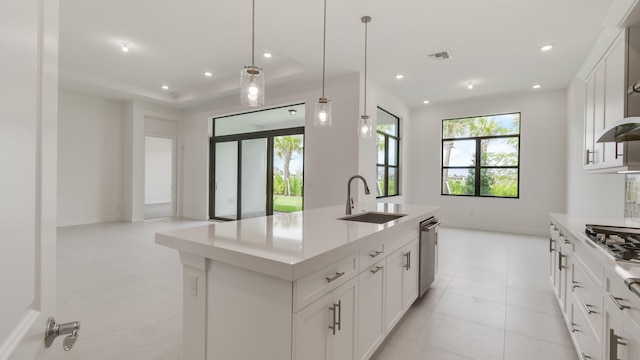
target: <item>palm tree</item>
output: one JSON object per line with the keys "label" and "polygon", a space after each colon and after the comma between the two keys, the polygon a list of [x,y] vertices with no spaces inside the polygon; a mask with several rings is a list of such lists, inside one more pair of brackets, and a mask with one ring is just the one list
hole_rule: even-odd
{"label": "palm tree", "polygon": [[[468,130],[466,125],[462,118],[455,120],[449,120],[443,128],[443,138],[445,139],[454,138],[461,135],[465,134]],[[447,180],[448,178],[448,168],[443,168],[448,166],[450,161],[451,151],[454,145],[452,141],[446,141],[443,143],[444,151],[443,165],[442,182],[442,189],[444,194],[449,194],[449,189]]]}
{"label": "palm tree", "polygon": [[290,188],[290,176],[289,167],[292,156],[294,152],[300,153],[302,151],[301,136],[282,136],[274,138],[274,147],[276,154],[279,158],[283,159],[283,166],[285,186],[284,192],[284,196],[290,196],[291,193]]}

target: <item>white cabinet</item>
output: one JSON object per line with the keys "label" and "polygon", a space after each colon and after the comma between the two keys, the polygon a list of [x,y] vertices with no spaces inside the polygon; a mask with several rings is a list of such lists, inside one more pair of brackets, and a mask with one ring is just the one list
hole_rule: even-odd
{"label": "white cabinet", "polygon": [[605,358],[608,360],[640,360],[640,299],[627,288],[626,288],[617,275],[612,273],[607,276],[607,293],[605,297],[605,329],[606,335]]}
{"label": "white cabinet", "polygon": [[355,358],[356,322],[355,312],[357,301],[357,278],[353,278],[317,300],[294,315],[294,350],[294,359],[303,360],[339,360]]}
{"label": "white cabinet", "polygon": [[385,337],[384,313],[386,261],[382,260],[362,272],[358,277],[359,284],[358,321],[358,355],[357,359],[368,359],[373,353]]}
{"label": "white cabinet", "polygon": [[585,103],[584,146],[585,150],[583,165],[584,169],[591,172],[612,173],[634,169],[640,166],[640,144],[636,142],[618,142],[596,143],[599,133],[604,129],[627,116],[638,116],[640,108],[640,99],[627,97],[627,89],[629,85],[629,78],[635,75],[636,70],[630,64],[634,61],[631,57],[637,57],[637,49],[640,49],[640,41],[638,35],[640,28],[629,28],[621,31],[617,37],[586,79]]}
{"label": "white cabinet", "polygon": [[385,316],[386,329],[390,331],[397,323],[403,315],[417,298],[418,294],[418,275],[419,265],[418,260],[419,248],[418,239],[412,241],[404,247],[389,255],[387,259],[387,270]]}
{"label": "white cabinet", "polygon": [[[293,352],[293,360],[366,360],[370,358],[418,296],[419,245],[415,228],[397,234],[391,239],[362,249],[359,253],[340,260],[301,279],[294,283],[294,304],[302,306],[298,312],[294,305]],[[333,289],[330,284],[344,282]],[[361,269],[359,273],[353,269]]]}
{"label": "white cabinet", "polygon": [[574,236],[563,226],[552,219],[550,229],[550,270],[551,280],[555,290],[574,344],[581,360],[640,360],[640,297],[629,290],[624,280],[616,271],[617,263],[604,260],[596,246],[590,240]]}
{"label": "white cabinet", "polygon": [[552,223],[550,229],[550,242],[549,246],[550,256],[550,276],[553,287],[561,309],[563,312],[567,312],[568,289],[568,271],[571,267],[570,260],[570,255],[572,242],[563,231],[561,228]]}
{"label": "white cabinet", "polygon": [[419,261],[418,257],[419,253],[419,246],[417,238],[405,247],[403,255],[406,262],[403,267],[403,301],[404,305],[402,309],[407,310],[417,298],[418,294],[418,281]]}

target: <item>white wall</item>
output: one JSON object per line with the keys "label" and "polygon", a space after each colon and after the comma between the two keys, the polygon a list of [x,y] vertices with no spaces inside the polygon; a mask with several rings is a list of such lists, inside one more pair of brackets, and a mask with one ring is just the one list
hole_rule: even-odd
{"label": "white wall", "polygon": [[124,103],[84,94],[61,90],[59,94],[58,161],[58,226],[103,222],[120,220],[122,216],[121,202],[122,192],[122,180],[123,144],[122,140]]}
{"label": "white wall", "polygon": [[[444,225],[459,227],[540,235],[548,233],[548,212],[565,212],[566,174],[566,95],[564,90],[523,95],[473,99],[413,110],[411,116],[412,120],[410,136],[411,152],[408,160],[412,171],[412,180],[407,201],[442,206],[441,219]],[[447,196],[440,195],[441,143],[441,119],[497,114],[521,111],[520,186],[520,199],[483,198]]]}
{"label": "white wall", "polygon": [[591,174],[583,171],[584,143],[584,132],[585,81],[575,78],[570,85],[567,91],[567,108],[568,130],[566,149],[568,155],[567,170],[567,212],[575,215],[613,217],[624,217],[625,176],[621,174]]}
{"label": "white wall", "polygon": [[59,108],[58,185],[58,226],[64,226],[122,220],[129,221],[140,221],[144,219],[144,171],[145,133],[178,137],[178,123],[182,117],[182,111],[139,101],[122,102],[68,90],[60,90]]}

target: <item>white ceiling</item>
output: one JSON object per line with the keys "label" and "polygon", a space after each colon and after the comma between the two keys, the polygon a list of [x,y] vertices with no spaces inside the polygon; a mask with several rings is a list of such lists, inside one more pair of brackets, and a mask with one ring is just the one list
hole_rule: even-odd
{"label": "white ceiling", "polygon": [[[369,78],[400,98],[410,107],[427,106],[422,103],[428,99],[433,104],[470,97],[532,91],[532,84],[542,84],[540,91],[565,88],[576,74],[603,29],[603,21],[614,0],[327,0],[327,78],[335,77],[363,70],[364,26],[359,19],[364,15],[370,15],[368,72]],[[239,74],[242,67],[251,63],[251,0],[60,0],[60,87],[90,92],[118,99],[141,99],[186,108],[208,101],[239,96]],[[267,97],[271,88],[320,81],[322,72],[322,0],[256,0],[256,65],[263,67],[267,76]],[[453,58],[442,62],[429,61],[428,54],[448,50]],[[130,51],[125,54],[120,49],[122,41],[130,43]],[[540,47],[546,44],[555,45],[552,51],[541,52]],[[260,55],[265,51],[273,52],[273,57],[267,60]],[[405,74],[403,80],[394,79],[397,73]],[[206,70],[214,73],[209,79],[203,75]],[[161,90],[163,83],[171,86],[169,91]],[[474,90],[467,90],[468,82],[473,82]]]}

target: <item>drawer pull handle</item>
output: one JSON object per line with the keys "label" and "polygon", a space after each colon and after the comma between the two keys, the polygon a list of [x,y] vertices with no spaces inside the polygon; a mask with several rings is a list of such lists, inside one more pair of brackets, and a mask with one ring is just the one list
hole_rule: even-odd
{"label": "drawer pull handle", "polygon": [[581,352],[581,356],[583,360],[590,359],[592,359],[592,357],[585,354],[586,353]]}
{"label": "drawer pull handle", "polygon": [[549,252],[551,253],[556,249],[553,246],[554,243],[555,245],[555,242],[551,236],[549,239]]}
{"label": "drawer pull handle", "polygon": [[589,315],[591,314],[595,314],[596,312],[592,310],[591,309],[592,306],[588,304],[585,302],[583,302],[583,305],[585,309]]}
{"label": "drawer pull handle", "polygon": [[340,332],[341,328],[341,300],[339,300],[337,304],[334,304],[335,308],[336,306],[338,310],[338,321],[334,324],[337,325],[337,328]]}
{"label": "drawer pull handle", "polygon": [[562,271],[563,268],[562,263],[562,258],[564,257],[561,252],[558,252],[558,267],[559,271]]}
{"label": "drawer pull handle", "polygon": [[411,253],[410,251],[406,253],[402,256],[406,257],[406,264],[402,266],[408,271],[411,267]]}
{"label": "drawer pull handle", "polygon": [[585,165],[593,164],[595,163],[594,159],[589,159],[590,155],[595,155],[594,151],[590,151],[589,149],[586,149]]}
{"label": "drawer pull handle", "polygon": [[573,333],[578,332],[580,331],[575,328],[575,326],[577,324],[574,323],[570,323],[570,331]]}
{"label": "drawer pull handle", "polygon": [[571,280],[572,289],[578,288],[580,287],[578,282],[577,282],[573,280]]}
{"label": "drawer pull handle", "polygon": [[331,277],[327,277],[326,280],[329,283],[334,281],[344,275],[345,275],[345,272],[336,272],[334,276]]}
{"label": "drawer pull handle", "polygon": [[615,333],[614,329],[609,329],[610,335],[610,340],[609,359],[612,360],[618,360],[618,345],[626,346],[626,343],[619,341],[622,339]]}
{"label": "drawer pull handle", "polygon": [[626,308],[631,308],[628,306],[623,306],[619,301],[624,299],[622,298],[616,297],[612,294],[609,294],[610,299],[614,302],[614,303],[620,310],[624,310]]}
{"label": "drawer pull handle", "polygon": [[378,272],[383,269],[383,266],[376,266],[376,268],[371,270],[370,269],[371,274],[374,274]]}
{"label": "drawer pull handle", "polygon": [[329,310],[332,311],[332,325],[329,326],[329,329],[331,329],[334,336],[336,334],[336,330],[339,330],[340,324],[339,325],[339,321],[340,320],[336,321],[336,317],[338,316],[338,312],[340,308],[341,302],[340,300],[337,305],[334,303],[332,307],[329,307]]}
{"label": "drawer pull handle", "polygon": [[377,250],[377,251],[370,253],[369,257],[374,258],[378,256],[384,252],[384,251]]}

